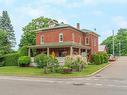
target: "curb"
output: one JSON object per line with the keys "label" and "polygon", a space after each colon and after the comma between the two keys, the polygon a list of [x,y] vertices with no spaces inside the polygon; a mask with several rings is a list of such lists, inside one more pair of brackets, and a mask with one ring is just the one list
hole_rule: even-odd
{"label": "curb", "polygon": [[109,64],[102,68],[93,73],[89,75],[84,76],[86,77],[90,77],[94,76],[105,69],[112,65],[114,63],[109,63]]}

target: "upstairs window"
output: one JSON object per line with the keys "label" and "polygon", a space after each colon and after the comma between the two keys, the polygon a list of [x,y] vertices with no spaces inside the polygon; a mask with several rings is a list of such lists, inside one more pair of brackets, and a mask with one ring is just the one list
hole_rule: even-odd
{"label": "upstairs window", "polygon": [[41,44],[44,44],[44,36],[42,35],[40,40]]}
{"label": "upstairs window", "polygon": [[63,33],[60,33],[59,36],[59,42],[63,42]]}
{"label": "upstairs window", "polygon": [[86,37],[85,40],[85,45],[89,45],[89,37]]}

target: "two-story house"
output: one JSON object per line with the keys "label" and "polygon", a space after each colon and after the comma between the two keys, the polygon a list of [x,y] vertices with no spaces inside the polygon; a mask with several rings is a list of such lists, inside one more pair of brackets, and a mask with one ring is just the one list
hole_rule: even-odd
{"label": "two-story house", "polygon": [[44,53],[48,55],[55,54],[56,57],[64,57],[68,55],[79,54],[85,54],[85,52],[89,59],[90,58],[92,54],[98,52],[98,34],[92,31],[84,29],[80,29],[80,26],[78,22],[76,28],[72,26],[66,24],[62,24],[57,26],[51,22],[51,25],[47,28],[45,28],[37,30],[36,37],[36,45],[32,46],[29,47],[29,55],[31,55],[31,50],[32,48],[36,49],[37,53],[37,54]]}

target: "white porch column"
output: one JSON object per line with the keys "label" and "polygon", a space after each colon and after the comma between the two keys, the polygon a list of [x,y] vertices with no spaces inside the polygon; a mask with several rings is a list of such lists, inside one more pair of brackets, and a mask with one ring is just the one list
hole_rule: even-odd
{"label": "white porch column", "polygon": [[70,54],[72,57],[73,53],[73,47],[71,45],[70,50]]}
{"label": "white porch column", "polygon": [[79,48],[79,55],[81,55],[81,48]]}
{"label": "white porch column", "polygon": [[28,56],[31,57],[31,49],[29,47],[28,52]]}
{"label": "white porch column", "polygon": [[49,56],[49,48],[47,48],[47,56]]}

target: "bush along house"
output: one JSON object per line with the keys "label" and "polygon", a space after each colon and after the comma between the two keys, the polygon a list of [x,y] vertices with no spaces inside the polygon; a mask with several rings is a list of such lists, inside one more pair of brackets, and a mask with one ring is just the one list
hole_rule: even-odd
{"label": "bush along house", "polygon": [[52,55],[53,54],[58,58],[62,58],[68,55],[74,55],[72,54],[79,55],[87,56],[88,59],[90,59],[92,54],[98,52],[98,39],[99,35],[92,31],[85,29],[80,29],[80,25],[78,22],[76,28],[67,24],[60,23],[62,24],[58,25],[57,26],[57,22],[53,21],[50,21],[49,23],[49,27],[47,28],[40,29],[36,31],[36,45],[30,46],[29,45],[29,49],[28,53],[30,57],[31,56],[33,55],[32,49],[36,50],[37,55],[38,54],[43,53],[48,55]]}

